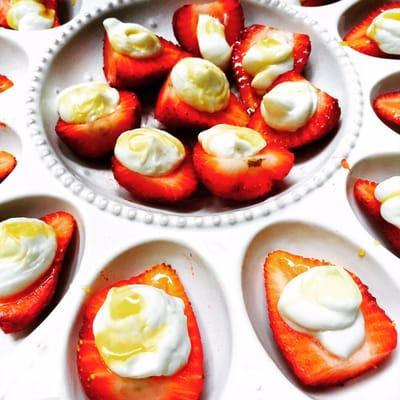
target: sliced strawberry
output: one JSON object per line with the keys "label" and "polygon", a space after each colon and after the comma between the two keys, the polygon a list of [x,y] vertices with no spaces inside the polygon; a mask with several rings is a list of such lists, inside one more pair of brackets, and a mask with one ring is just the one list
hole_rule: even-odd
{"label": "sliced strawberry", "polygon": [[287,283],[298,275],[313,267],[332,264],[320,260],[304,258],[279,250],[269,254],[265,262],[264,272],[265,276],[265,285],[268,307],[269,321],[277,345],[298,379],[303,385],[316,387],[329,386],[340,384],[365,372],[375,368],[387,358],[395,348],[397,344],[397,333],[393,322],[377,304],[375,298],[369,293],[368,288],[353,273],[351,276],[360,289],[363,298],[361,308],[365,323],[366,338],[362,346],[347,359],[342,359],[328,352],[317,339],[306,333],[299,332],[291,328],[281,317],[277,306],[282,292]]}
{"label": "sliced strawberry", "polygon": [[377,115],[388,125],[396,130],[400,130],[400,92],[391,92],[379,96],[375,99],[373,103],[373,107]]}
{"label": "sliced strawberry", "polygon": [[270,192],[275,181],[279,181],[284,179],[290,171],[294,162],[294,157],[292,153],[285,149],[273,145],[267,146],[256,155],[245,159],[236,159],[220,158],[206,153],[199,142],[194,149],[193,159],[195,168],[198,175],[203,184],[215,195],[227,199],[239,201],[248,201],[257,199],[265,196]]}
{"label": "sliced strawberry", "polygon": [[107,34],[104,35],[104,73],[110,85],[117,88],[130,88],[134,89],[144,87],[161,81],[170,71],[177,62],[181,59],[190,55],[185,52],[178,46],[158,36],[161,43],[162,48],[160,52],[151,58],[133,58],[119,53],[114,50],[108,38]]}
{"label": "sliced strawberry", "polygon": [[[60,25],[59,14],[59,7],[58,0],[40,0],[40,1],[46,8],[48,11],[54,10],[55,14],[54,20],[53,27],[56,27]],[[9,28],[11,28],[10,27],[7,22],[7,14],[11,6],[11,0],[4,0],[0,1],[0,27]]]}
{"label": "sliced strawberry", "polygon": [[377,229],[381,231],[389,243],[395,251],[400,253],[400,229],[384,220],[381,215],[380,210],[381,204],[375,197],[375,190],[378,184],[367,180],[359,179],[355,182],[354,189],[354,196],[360,208],[367,216],[371,222],[375,225]]}
{"label": "sliced strawberry", "polygon": [[[274,129],[267,125],[261,113],[260,106],[251,117],[248,126],[253,129],[263,134],[268,143],[274,144],[291,149],[305,146],[318,140],[330,133],[338,124],[341,112],[337,100],[321,90],[317,89],[318,93],[318,105],[314,114],[306,124],[301,128],[294,132],[280,131]],[[273,87],[283,82],[290,81],[307,81],[302,76],[294,72],[290,72],[283,75],[275,81]]]}
{"label": "sliced strawberry", "polygon": [[63,211],[59,211],[46,215],[40,219],[54,228],[57,240],[57,250],[52,264],[44,274],[36,281],[22,292],[9,297],[0,299],[0,328],[6,333],[13,333],[21,331],[29,327],[36,320],[51,301],[54,295],[65,255],[76,228],[76,223],[74,217],[68,213]]}
{"label": "sliced strawberry", "polygon": [[[268,38],[272,34],[280,32],[284,35],[291,35],[287,32],[281,31],[275,28],[262,25],[252,25],[244,29],[239,41],[236,42],[233,48],[232,61],[234,76],[239,89],[241,98],[247,109],[250,113],[254,112],[261,102],[262,94],[256,92],[251,86],[253,77],[244,70],[242,63],[243,58],[248,50],[260,40]],[[300,74],[304,70],[309,58],[311,50],[311,43],[308,35],[297,33],[293,33],[293,47],[294,71]]]}
{"label": "sliced strawberry", "polygon": [[390,9],[399,8],[400,6],[400,2],[391,2],[381,6],[372,12],[358,24],[348,33],[345,36],[343,40],[350,47],[358,51],[367,55],[378,57],[393,58],[398,58],[398,56],[387,54],[382,51],[378,46],[377,42],[372,39],[367,35],[367,31],[370,25],[377,16],[383,12]]}
{"label": "sliced strawberry", "polygon": [[198,15],[209,15],[217,19],[224,25],[226,40],[229,45],[233,45],[236,40],[238,40],[240,33],[244,26],[244,17],[242,8],[238,0],[216,0],[218,1],[200,4],[187,4],[176,10],[173,17],[173,28],[176,39],[185,50],[196,56],[201,56],[198,43],[197,34]]}
{"label": "sliced strawberry", "polygon": [[[153,267],[140,275],[126,280],[120,281],[100,290],[91,296],[86,303],[84,309],[83,325],[80,331],[80,339],[77,351],[77,359],[78,369],[82,385],[89,399],[96,400],[124,400],[128,399],[135,400],[199,400],[202,391],[204,378],[202,345],[200,334],[196,319],[189,300],[175,270],[164,263]],[[125,286],[130,284],[144,284],[153,286],[163,290],[172,296],[181,298],[185,304],[185,314],[187,318],[188,330],[191,342],[191,351],[188,362],[182,369],[172,376],[153,377],[141,379],[122,378],[108,369],[96,347],[92,327],[94,319],[105,299],[109,290],[113,287]]]}
{"label": "sliced strawberry", "polygon": [[249,119],[248,115],[242,104],[233,93],[231,93],[229,103],[226,109],[213,113],[200,111],[187,104],[179,99],[169,77],[160,91],[155,110],[155,117],[167,127],[171,129],[191,129],[200,131],[211,127],[218,124],[229,124],[239,126],[246,126]]}
{"label": "sliced strawberry", "polygon": [[17,163],[15,157],[11,154],[5,151],[0,151],[0,182],[1,182],[12,172],[15,167]]}
{"label": "sliced strawberry", "polygon": [[187,198],[196,191],[198,184],[197,178],[192,163],[191,155],[187,154],[186,158],[181,165],[167,175],[157,176],[145,176],[129,169],[122,164],[114,156],[112,162],[112,168],[114,176],[118,183],[127,190],[135,197],[152,202],[165,203],[175,203],[183,200]]}
{"label": "sliced strawberry", "polygon": [[141,118],[140,104],[136,95],[130,92],[120,91],[120,102],[115,112],[92,122],[76,124],[66,122],[61,119],[58,120],[55,130],[60,138],[73,152],[82,157],[91,159],[104,157],[112,152],[116,141],[120,134],[128,130],[139,127]]}
{"label": "sliced strawberry", "polygon": [[4,75],[0,75],[0,93],[1,93],[9,89],[14,85],[13,82]]}

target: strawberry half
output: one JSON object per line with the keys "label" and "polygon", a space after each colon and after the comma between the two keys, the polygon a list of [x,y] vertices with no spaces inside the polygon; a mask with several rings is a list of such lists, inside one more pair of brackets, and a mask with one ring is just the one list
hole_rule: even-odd
{"label": "strawberry half", "polygon": [[375,198],[375,190],[378,184],[367,180],[359,179],[354,183],[354,195],[357,203],[360,208],[374,225],[381,231],[395,252],[400,253],[400,229],[383,219],[380,212],[381,203]]}
{"label": "strawberry half", "polygon": [[[60,25],[59,14],[58,8],[59,8],[58,0],[40,0],[40,2],[44,5],[47,10],[56,12],[55,13],[53,27],[53,28],[58,26]],[[0,27],[9,28],[11,29],[7,22],[7,14],[11,6],[11,0],[2,0],[0,3]]]}
{"label": "strawberry half", "polygon": [[191,155],[187,152],[186,157],[178,167],[166,175],[158,176],[149,176],[143,175],[129,169],[119,162],[117,158],[113,156],[112,163],[112,170],[115,178],[120,185],[130,192],[133,196],[147,201],[161,203],[174,203],[182,201],[191,196],[197,190],[198,182],[192,163]]}
{"label": "strawberry half", "polygon": [[[89,399],[98,400],[124,400],[129,399],[136,400],[199,400],[202,391],[204,379],[202,346],[200,334],[196,319],[189,300],[175,270],[164,263],[153,267],[140,275],[126,280],[120,281],[98,291],[89,298],[84,307],[83,325],[80,331],[80,339],[77,351],[77,359],[78,369],[82,385]],[[94,319],[105,299],[109,290],[113,287],[125,286],[129,284],[143,284],[150,285],[163,290],[170,295],[181,298],[185,304],[185,314],[187,318],[188,330],[191,342],[191,351],[188,362],[182,369],[172,376],[153,377],[140,379],[123,378],[113,373],[106,365],[96,347],[92,328]]]}
{"label": "strawberry half", "polygon": [[0,182],[2,182],[14,169],[17,163],[16,159],[13,155],[5,151],[0,151]]}
{"label": "strawberry half", "polygon": [[110,85],[116,88],[130,88],[134,89],[144,87],[161,81],[170,71],[179,60],[189,55],[178,46],[158,36],[162,47],[159,53],[150,58],[133,58],[119,53],[114,50],[108,38],[107,34],[104,35],[104,49],[103,53],[104,59],[104,73]]}
{"label": "strawberry half", "polygon": [[[259,107],[251,117],[249,122],[248,127],[257,131],[264,136],[268,143],[274,144],[291,149],[298,148],[307,145],[316,141],[327,135],[338,125],[341,112],[338,104],[338,100],[317,88],[318,96],[318,103],[317,108],[314,114],[303,127],[294,132],[280,131],[272,128],[266,124]],[[305,78],[295,72],[288,72],[275,81],[273,88],[281,83],[289,81],[307,81]]]}
{"label": "strawberry half", "polygon": [[273,145],[264,147],[259,153],[252,157],[241,159],[234,159],[222,158],[211,155],[206,152],[200,143],[197,143],[194,149],[193,159],[195,168],[198,175],[203,184],[214,194],[219,197],[239,201],[248,201],[257,199],[263,197],[268,194],[271,190],[275,181],[283,180],[288,174],[293,166],[294,160],[294,155],[287,150]]}
{"label": "strawberry half", "polygon": [[379,96],[374,100],[373,104],[373,108],[376,113],[382,121],[395,130],[400,131],[400,92],[391,92]]}
{"label": "strawberry half", "polygon": [[0,93],[1,93],[9,89],[14,85],[13,82],[4,75],[0,75]]}
{"label": "strawberry half", "polygon": [[55,130],[60,138],[73,152],[82,157],[91,159],[100,158],[110,154],[113,150],[117,139],[121,133],[139,126],[141,118],[140,104],[136,95],[130,92],[120,91],[120,102],[117,108],[114,112],[95,121],[87,123],[68,123],[59,118]]}
{"label": "strawberry half", "polygon": [[388,358],[397,345],[397,333],[393,322],[377,304],[376,299],[368,292],[368,287],[363,284],[358,277],[350,273],[362,295],[362,303],[360,309],[363,315],[365,324],[366,338],[362,346],[347,359],[342,359],[332,354],[325,349],[316,338],[306,333],[299,332],[291,328],[281,317],[277,306],[282,292],[287,283],[300,274],[313,267],[332,264],[320,260],[305,258],[279,250],[270,253],[266,259],[264,269],[269,321],[277,345],[296,376],[303,385],[317,387],[338,385],[367,371],[375,368],[381,363]]}
{"label": "strawberry half", "polygon": [[217,112],[211,113],[198,110],[179,99],[169,77],[162,87],[158,97],[155,109],[155,117],[168,128],[174,130],[192,129],[198,131],[209,128],[218,124],[229,124],[239,126],[246,126],[249,120],[248,115],[242,104],[236,96],[231,92],[229,102],[225,109]]}
{"label": "strawberry half", "polygon": [[400,7],[400,2],[391,2],[381,6],[375,10],[354,27],[350,32],[345,35],[344,40],[345,44],[354,49],[364,54],[377,57],[394,58],[398,58],[398,56],[393,55],[385,53],[380,49],[376,41],[367,36],[367,31],[370,25],[376,17],[384,11]]}
{"label": "strawberry half", "polygon": [[[240,92],[241,99],[249,112],[255,112],[261,101],[262,95],[258,94],[251,86],[253,77],[246,72],[242,64],[243,58],[248,50],[260,40],[268,38],[272,33],[282,32],[285,36],[289,33],[270,27],[256,24],[245,28],[239,40],[235,44],[233,48],[232,59],[233,70],[235,79]],[[311,43],[308,35],[297,33],[293,33],[293,51],[294,71],[300,74],[304,70],[309,58],[311,50]]]}
{"label": "strawberry half", "polygon": [[55,293],[64,258],[72,238],[76,229],[76,223],[74,217],[68,213],[63,211],[59,211],[46,215],[40,219],[49,225],[54,229],[57,240],[57,250],[52,264],[42,276],[30,286],[20,293],[9,297],[0,299],[0,328],[6,333],[13,333],[21,331],[29,327],[36,320],[51,301]]}
{"label": "strawberry half", "polygon": [[198,43],[197,34],[197,28],[199,15],[208,15],[217,19],[225,26],[225,37],[229,45],[233,45],[236,40],[238,40],[240,33],[244,26],[244,17],[242,8],[238,0],[219,0],[217,1],[200,4],[187,4],[176,10],[173,16],[173,28],[175,37],[182,47],[193,55],[199,57],[201,56]]}

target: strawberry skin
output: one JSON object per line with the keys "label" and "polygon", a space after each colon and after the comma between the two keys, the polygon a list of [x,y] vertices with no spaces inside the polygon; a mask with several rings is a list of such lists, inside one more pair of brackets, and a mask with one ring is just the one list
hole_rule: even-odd
{"label": "strawberry skin", "polygon": [[353,49],[370,56],[390,58],[398,58],[398,56],[384,53],[378,46],[376,42],[372,39],[367,36],[367,32],[368,28],[374,19],[376,17],[383,12],[390,9],[399,8],[400,6],[400,2],[392,2],[383,5],[376,9],[352,29],[343,39],[346,44]]}
{"label": "strawberry skin", "polygon": [[84,158],[92,159],[104,157],[112,152],[116,141],[121,133],[139,126],[141,118],[140,104],[136,95],[130,92],[120,91],[120,102],[115,112],[91,122],[78,124],[68,123],[59,118],[55,130],[62,141],[76,154]]}
{"label": "strawberry skin", "polygon": [[[77,364],[82,385],[89,399],[96,400],[194,400],[200,399],[204,381],[203,360],[203,352],[200,334],[196,319],[189,300],[175,270],[165,264],[155,266],[138,276],[115,283],[94,293],[87,301],[84,307],[83,323],[80,332],[80,338],[77,350]],[[191,351],[188,362],[182,369],[172,376],[153,377],[142,379],[123,378],[113,373],[106,365],[96,347],[92,327],[94,318],[102,305],[109,290],[113,288],[129,284],[144,284],[153,286],[163,290],[170,295],[181,298],[185,304],[185,314],[187,318],[188,330],[191,342]]]}
{"label": "strawberry skin", "polygon": [[[279,131],[272,128],[266,124],[262,115],[259,107],[251,117],[248,126],[262,134],[268,142],[290,149],[298,148],[312,143],[320,139],[330,133],[338,124],[340,117],[341,111],[337,100],[328,94],[317,89],[318,95],[318,104],[315,113],[305,125],[294,132]],[[273,87],[281,83],[288,81],[305,81],[307,80],[295,72],[288,72],[275,81]]]}
{"label": "strawberry skin", "polygon": [[[0,27],[9,28],[10,28],[7,22],[7,14],[11,6],[11,0],[2,0],[0,3]],[[59,8],[58,0],[41,0],[40,2],[45,6],[47,10],[54,10],[55,14],[53,26],[53,28],[59,26],[60,24],[58,8]]]}
{"label": "strawberry skin", "polygon": [[9,89],[13,86],[13,82],[5,76],[4,75],[0,75],[0,93],[1,93]]}
{"label": "strawberry skin", "polygon": [[359,179],[354,183],[354,194],[356,202],[362,211],[366,214],[369,219],[383,234],[395,252],[400,253],[400,229],[386,221],[382,217],[380,211],[381,204],[375,197],[375,190],[378,184],[367,180]]}
{"label": "strawberry skin", "polygon": [[229,45],[233,45],[236,40],[238,40],[240,33],[244,26],[244,17],[242,8],[238,0],[220,0],[202,4],[188,4],[176,10],[173,17],[173,28],[175,37],[182,47],[193,55],[201,57],[197,37],[197,27],[199,15],[209,15],[219,20],[224,26],[226,39]]}
{"label": "strawberry skin", "polygon": [[228,159],[220,158],[206,153],[200,143],[197,143],[194,149],[193,159],[195,168],[198,175],[203,184],[215,195],[222,198],[238,201],[248,201],[257,199],[263,197],[268,194],[271,190],[275,181],[279,181],[284,179],[290,171],[294,162],[294,155],[287,150],[273,145],[267,146],[256,155],[247,159]]}
{"label": "strawberry skin", "polygon": [[1,182],[12,172],[15,167],[17,163],[16,159],[13,155],[5,151],[0,151],[0,182]]}
{"label": "strawberry skin", "polygon": [[161,48],[160,52],[152,57],[142,59],[130,57],[119,53],[114,50],[108,38],[107,34],[104,35],[104,48],[103,50],[104,64],[103,70],[109,85],[119,89],[136,89],[160,82],[170,71],[177,62],[181,59],[190,56],[185,52],[178,46],[158,36],[161,43]]}
{"label": "strawberry skin", "polygon": [[74,217],[68,213],[63,211],[59,211],[46,215],[40,219],[54,228],[57,241],[57,250],[52,264],[44,274],[36,281],[22,292],[9,297],[0,299],[0,328],[6,333],[13,333],[21,331],[29,327],[36,320],[51,301],[55,293],[64,258],[72,238],[76,229],[76,223]]}
{"label": "strawberry skin", "polygon": [[[260,104],[262,98],[251,86],[253,77],[244,70],[242,63],[243,57],[250,48],[259,41],[270,36],[272,32],[279,32],[279,30],[271,27],[255,24],[244,29],[239,40],[234,44],[232,55],[232,61],[234,76],[239,89],[242,101],[250,113],[254,112]],[[293,52],[294,66],[293,71],[301,74],[307,64],[311,51],[311,42],[308,35],[297,33],[293,33]]]}
{"label": "strawberry skin", "polygon": [[185,160],[174,170],[167,175],[157,176],[145,176],[129,169],[119,162],[115,156],[112,160],[112,170],[115,178],[119,184],[127,190],[135,197],[148,201],[160,203],[174,203],[182,201],[191,196],[197,190],[198,182],[193,166],[191,156],[188,151]]}
{"label": "strawberry skin", "polygon": [[266,259],[264,268],[265,284],[270,325],[276,342],[286,360],[301,383],[306,386],[318,387],[338,385],[367,371],[375,368],[391,355],[397,344],[397,333],[393,322],[377,304],[376,299],[369,293],[368,288],[355,275],[351,274],[362,295],[362,303],[360,309],[363,314],[365,323],[366,339],[362,346],[351,355],[349,359],[341,359],[328,352],[317,339],[310,335],[293,330],[281,317],[277,307],[281,293],[288,282],[300,274],[313,267],[332,264],[319,260],[305,258],[279,250],[270,253]]}
{"label": "strawberry skin", "polygon": [[392,127],[396,130],[400,130],[400,92],[391,92],[379,96],[374,100],[373,104],[373,108],[377,115],[387,124]]}
{"label": "strawberry skin", "polygon": [[239,126],[246,126],[249,120],[248,115],[242,104],[235,95],[231,93],[228,105],[225,109],[214,113],[210,113],[198,110],[187,104],[179,99],[169,77],[162,87],[157,100],[155,111],[155,117],[167,127],[173,130],[181,130],[192,129],[198,131],[209,128],[215,125],[224,123]]}

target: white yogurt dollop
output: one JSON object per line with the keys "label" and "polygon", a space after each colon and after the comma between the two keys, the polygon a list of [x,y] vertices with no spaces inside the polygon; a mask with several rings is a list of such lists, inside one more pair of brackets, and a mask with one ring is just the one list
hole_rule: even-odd
{"label": "white yogurt dollop", "polygon": [[243,67],[247,73],[253,77],[251,84],[253,88],[263,94],[274,81],[282,74],[292,70],[294,66],[293,49],[293,34],[289,33],[272,31],[270,35],[266,38],[258,41],[245,53],[242,62]]}
{"label": "white yogurt dollop", "polygon": [[400,8],[394,8],[383,12],[376,17],[374,19],[367,30],[367,35],[376,42],[380,50],[388,54],[396,55],[400,55]]}
{"label": "white yogurt dollop", "polygon": [[383,219],[400,229],[400,176],[395,176],[385,180],[378,185],[375,190],[375,197],[381,204],[380,212]]}
{"label": "white yogurt dollop", "polygon": [[203,58],[210,61],[222,69],[225,69],[229,63],[231,55],[232,49],[226,40],[225,33],[225,27],[218,19],[208,15],[202,14],[198,17],[197,32],[197,36],[200,52]]}
{"label": "white yogurt dollop", "polygon": [[55,14],[54,10],[48,10],[40,1],[34,0],[11,0],[9,9],[6,16],[8,25],[13,29],[23,31],[43,30],[51,28],[54,24]]}
{"label": "white yogurt dollop", "polygon": [[117,108],[119,104],[120,98],[119,92],[105,83],[99,82],[90,82],[69,87],[63,90],[58,96],[56,101],[60,118],[66,122],[79,124],[92,122],[97,120],[114,112]]}
{"label": "white yogurt dollop", "polygon": [[166,174],[173,170],[184,160],[186,152],[183,144],[177,138],[164,131],[153,128],[140,128],[128,131],[120,135],[115,146],[114,153],[117,159],[127,168],[131,170],[147,176],[156,176]]}
{"label": "white yogurt dollop", "polygon": [[134,23],[124,23],[115,18],[108,18],[103,21],[103,25],[107,33],[108,38],[114,50],[119,53],[134,58],[147,58],[152,57],[159,53],[162,48],[160,40],[153,32],[141,25]]}
{"label": "white yogurt dollop", "polygon": [[220,124],[202,132],[198,135],[198,139],[204,150],[206,152],[211,155],[224,158],[243,158],[250,157],[255,155],[266,146],[266,142],[260,134],[252,129],[225,124]]}
{"label": "white yogurt dollop", "polygon": [[103,304],[97,313],[93,322],[93,332],[97,349],[107,366],[116,374],[123,377],[140,379],[155,376],[171,376],[181,369],[187,363],[191,350],[191,344],[187,326],[187,319],[184,313],[184,303],[180,298],[169,295],[164,291],[149,285],[133,284],[110,289]]}
{"label": "white yogurt dollop", "polygon": [[296,82],[283,82],[276,86],[270,91],[264,95],[261,104],[261,113],[267,125],[279,131],[286,131],[293,132],[304,126],[314,114],[317,108],[318,102],[318,95],[314,86],[307,82],[298,81]]}
{"label": "white yogurt dollop", "polygon": [[56,236],[53,228],[41,220],[32,218],[11,218],[0,223],[0,298],[10,296],[18,293],[29,287],[32,284],[50,267],[56,254],[57,244]]}
{"label": "white yogurt dollop", "polygon": [[317,338],[329,352],[343,359],[349,358],[362,344],[365,338],[365,332],[364,319],[360,308],[362,301],[362,296],[360,290],[347,271],[341,267],[335,266],[318,266],[310,269],[294,278],[285,286],[278,303],[278,310],[281,316],[289,326],[298,331],[307,333]]}

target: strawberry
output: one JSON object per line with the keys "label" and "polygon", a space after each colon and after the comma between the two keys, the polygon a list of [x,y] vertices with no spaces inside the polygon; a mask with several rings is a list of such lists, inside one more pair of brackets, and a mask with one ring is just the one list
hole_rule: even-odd
{"label": "strawberry", "polygon": [[[317,89],[318,95],[318,103],[317,108],[314,114],[305,125],[294,132],[279,131],[268,126],[265,121],[261,113],[260,106],[251,117],[248,126],[253,129],[263,134],[268,143],[274,144],[291,149],[301,147],[317,141],[331,132],[338,124],[341,112],[337,100],[321,90]],[[295,72],[288,72],[277,79],[273,85],[274,87],[281,83],[289,81],[305,81],[307,80]]]}
{"label": "strawberry", "polygon": [[140,104],[136,95],[130,92],[120,91],[120,102],[115,112],[89,123],[68,123],[59,118],[55,128],[56,132],[62,141],[75,153],[82,157],[91,159],[103,157],[111,153],[117,139],[121,133],[139,126],[141,117]]}
{"label": "strawberry", "polygon": [[[244,29],[239,41],[236,42],[233,48],[232,59],[233,70],[235,79],[240,92],[241,99],[250,113],[254,112],[261,102],[262,94],[256,92],[251,86],[253,77],[246,72],[242,64],[243,58],[248,50],[260,40],[268,38],[271,34],[280,32],[284,35],[291,35],[287,32],[284,32],[274,28],[262,25],[252,25]],[[304,70],[309,58],[311,50],[311,43],[308,35],[297,33],[293,33],[293,49],[294,71],[300,74]]]}
{"label": "strawberry", "polygon": [[362,211],[366,214],[369,219],[383,234],[391,246],[396,252],[400,253],[400,229],[383,219],[380,212],[381,203],[375,198],[375,190],[378,184],[367,180],[359,179],[354,183],[354,195],[357,203]]}
{"label": "strawberry", "polygon": [[0,182],[1,182],[12,172],[15,167],[17,163],[15,157],[11,154],[5,151],[0,151]]}
{"label": "strawberry", "polygon": [[329,4],[338,0],[301,0],[301,5],[303,6],[310,7],[317,6],[321,6]]}
{"label": "strawberry", "polygon": [[[98,400],[124,400],[128,399],[153,400],[199,400],[203,387],[204,376],[203,365],[203,354],[200,334],[196,319],[189,300],[175,270],[165,264],[155,266],[138,276],[117,282],[94,293],[87,301],[84,307],[83,323],[80,332],[80,339],[77,351],[77,359],[78,369],[82,385],[89,399]],[[153,377],[141,379],[124,378],[117,375],[108,369],[96,347],[92,327],[94,318],[102,305],[109,290],[113,287],[125,286],[129,284],[144,284],[153,286],[163,290],[170,295],[181,298],[185,304],[185,314],[187,318],[188,330],[191,342],[191,351],[188,362],[182,369],[172,376]]]}
{"label": "strawberry", "polygon": [[383,12],[390,9],[399,8],[400,6],[400,2],[391,2],[386,4],[385,4],[376,9],[365,18],[359,23],[349,32],[345,35],[344,39],[344,43],[355,50],[370,56],[392,58],[398,58],[398,56],[393,55],[385,53],[380,49],[376,41],[367,36],[367,31],[370,25],[377,16]]}
{"label": "strawberry", "polygon": [[[50,11],[54,11],[55,13],[53,27],[56,27],[60,25],[59,15],[59,11],[58,9],[59,7],[58,0],[39,0],[39,2],[43,4],[49,12]],[[7,14],[11,6],[11,0],[2,0],[0,3],[0,27],[9,28],[11,28],[10,27],[7,22]]]}
{"label": "strawberry", "polygon": [[0,75],[0,93],[1,93],[9,89],[14,85],[13,82],[4,75]]}
{"label": "strawberry", "polygon": [[377,115],[387,124],[395,130],[400,131],[400,92],[391,92],[378,96],[373,102],[373,107]]}
{"label": "strawberry", "polygon": [[190,56],[178,46],[158,36],[162,47],[159,53],[150,58],[133,58],[119,53],[114,50],[108,38],[107,34],[104,35],[104,73],[110,85],[116,88],[131,88],[136,89],[160,82],[169,72],[176,63],[181,59]]}
{"label": "strawberry", "polygon": [[179,99],[171,82],[171,78],[168,78],[161,89],[155,108],[155,117],[166,126],[172,130],[189,129],[198,130],[198,131],[209,128],[215,125],[225,123],[240,126],[246,126],[249,120],[248,115],[242,104],[235,95],[231,92],[228,106],[223,110],[212,113],[197,110]]}
{"label": "strawberry", "polygon": [[156,176],[150,176],[142,175],[129,169],[119,162],[115,156],[112,160],[112,170],[115,178],[121,186],[127,190],[135,197],[152,202],[165,203],[175,203],[183,200],[187,198],[196,191],[198,184],[197,178],[192,163],[191,155],[187,153],[185,160],[175,169],[166,175]]}
{"label": "strawberry", "polygon": [[285,149],[273,145],[264,147],[257,155],[251,157],[240,159],[234,159],[220,158],[209,154],[205,151],[200,143],[197,143],[194,149],[193,159],[195,168],[198,175],[203,184],[214,194],[219,197],[239,201],[248,201],[263,197],[270,192],[275,181],[279,181],[284,179],[290,171],[294,162],[294,157],[292,153]]}
{"label": "strawberry", "polygon": [[201,56],[198,43],[197,34],[198,15],[208,15],[217,19],[225,26],[225,37],[229,45],[233,45],[236,40],[238,40],[240,33],[244,26],[244,17],[242,8],[238,0],[216,0],[218,1],[200,4],[187,4],[176,10],[173,17],[173,28],[175,37],[182,47],[193,55],[199,57]]}
{"label": "strawberry", "polygon": [[76,229],[76,223],[73,216],[64,211],[60,211],[46,215],[40,219],[54,228],[57,240],[57,250],[52,264],[44,274],[30,286],[21,292],[12,296],[0,299],[0,328],[6,333],[13,333],[21,331],[27,328],[36,321],[51,301],[55,293],[64,258],[72,238]]}
{"label": "strawberry", "polygon": [[325,349],[316,338],[306,333],[302,333],[291,328],[282,318],[277,307],[280,296],[287,283],[298,275],[313,267],[332,264],[319,260],[305,258],[279,250],[270,253],[266,259],[264,269],[266,294],[267,298],[269,321],[277,345],[296,376],[303,385],[315,387],[338,385],[367,371],[375,368],[387,358],[395,348],[397,344],[397,333],[393,322],[377,304],[376,299],[368,292],[368,287],[363,284],[358,277],[350,273],[362,295],[362,303],[360,308],[365,322],[366,338],[361,347],[347,359],[342,359],[332,354]]}

